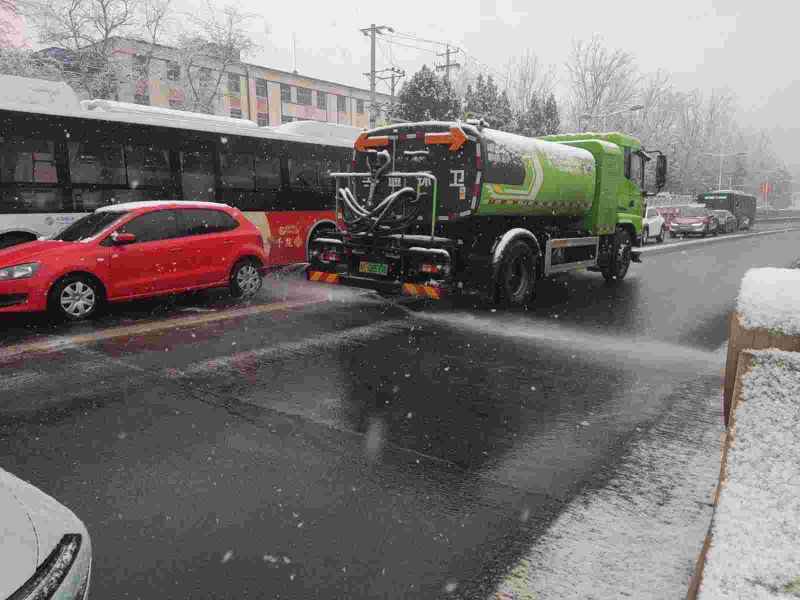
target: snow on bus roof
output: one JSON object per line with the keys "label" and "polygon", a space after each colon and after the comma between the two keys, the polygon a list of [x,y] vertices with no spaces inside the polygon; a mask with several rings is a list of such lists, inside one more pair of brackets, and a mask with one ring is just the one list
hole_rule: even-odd
{"label": "snow on bus roof", "polygon": [[74,91],[66,84],[0,74],[0,109],[22,112],[157,126],[267,139],[275,139],[351,148],[361,129],[352,126],[310,121],[304,121],[286,124],[276,127],[261,127],[249,120],[121,102],[106,100],[88,100],[80,101]]}
{"label": "snow on bus roof", "polygon": [[107,205],[96,209],[95,212],[117,212],[137,210],[143,208],[166,207],[168,206],[173,207],[177,205],[184,207],[196,208],[200,207],[222,209],[231,209],[229,205],[221,203],[198,201],[174,200],[154,200],[152,201],[140,201]]}

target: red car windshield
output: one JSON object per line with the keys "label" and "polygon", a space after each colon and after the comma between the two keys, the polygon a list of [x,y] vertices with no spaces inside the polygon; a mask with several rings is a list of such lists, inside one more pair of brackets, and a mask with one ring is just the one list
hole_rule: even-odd
{"label": "red car windshield", "polygon": [[69,242],[75,242],[90,238],[96,235],[110,225],[118,220],[128,212],[125,211],[103,211],[90,214],[74,222],[52,239]]}
{"label": "red car windshield", "polygon": [[681,209],[679,215],[681,217],[704,217],[708,215],[707,209],[699,207],[687,207]]}

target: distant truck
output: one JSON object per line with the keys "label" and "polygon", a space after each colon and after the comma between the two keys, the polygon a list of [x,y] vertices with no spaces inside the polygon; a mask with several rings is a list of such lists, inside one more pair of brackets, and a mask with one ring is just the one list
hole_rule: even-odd
{"label": "distant truck", "polygon": [[697,203],[705,205],[708,209],[715,210],[726,210],[732,213],[737,219],[737,230],[743,230],[750,229],[755,222],[756,214],[756,200],[755,196],[739,191],[727,190],[717,190],[698,195]]}
{"label": "distant truck", "polygon": [[[645,166],[652,158],[635,138],[619,133],[587,133],[530,138],[494,130],[475,122],[423,122],[394,125],[363,132],[356,142],[351,172],[332,173],[337,181],[337,230],[310,241],[308,280],[370,288],[387,293],[439,298],[451,291],[471,290],[485,293],[491,300],[523,306],[532,300],[537,280],[553,274],[578,269],[598,270],[609,281],[622,280],[639,253],[632,248],[642,237]],[[666,183],[666,157],[658,151],[655,179],[657,189]]]}

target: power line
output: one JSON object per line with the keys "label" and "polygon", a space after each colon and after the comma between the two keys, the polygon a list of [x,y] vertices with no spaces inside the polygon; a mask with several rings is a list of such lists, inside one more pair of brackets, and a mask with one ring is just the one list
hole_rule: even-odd
{"label": "power line", "polygon": [[387,36],[387,43],[398,46],[415,49],[421,51],[430,53],[435,55],[437,53],[435,49],[430,48],[426,48],[419,46],[408,44],[403,43],[391,38],[391,37]]}

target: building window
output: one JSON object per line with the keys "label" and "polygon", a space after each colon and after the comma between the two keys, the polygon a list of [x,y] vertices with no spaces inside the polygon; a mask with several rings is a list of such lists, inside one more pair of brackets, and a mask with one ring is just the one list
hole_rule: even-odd
{"label": "building window", "polygon": [[347,98],[344,96],[337,96],[337,108],[338,112],[347,112]]}
{"label": "building window", "polygon": [[167,72],[166,70],[167,79],[172,81],[176,81],[180,79],[180,66],[177,62],[173,61],[168,61],[167,64]]}
{"label": "building window", "polygon": [[256,78],[255,82],[256,96],[258,97],[267,98],[267,81],[264,79]]}
{"label": "building window", "polygon": [[360,99],[356,100],[356,112],[359,114],[364,114],[364,100]]}
{"label": "building window", "polygon": [[133,75],[135,79],[142,79],[147,77],[148,57],[140,55],[135,55],[133,63]]}
{"label": "building window", "polygon": [[287,115],[282,115],[281,120],[282,124],[288,123],[292,122],[296,120],[295,117]]}
{"label": "building window", "polygon": [[240,74],[230,73],[228,75],[228,91],[230,94],[239,95],[241,94],[241,89]]}
{"label": "building window", "polygon": [[301,87],[297,87],[297,104],[310,106],[312,103],[312,95],[310,89]]}
{"label": "building window", "polygon": [[281,102],[292,102],[291,97],[291,86],[281,83],[280,85],[281,97]]}
{"label": "building window", "polygon": [[327,110],[327,93],[322,91],[317,91],[317,109]]}
{"label": "building window", "polygon": [[144,91],[142,92],[138,92],[134,94],[134,103],[142,105],[150,105],[150,100],[148,91]]}
{"label": "building window", "polygon": [[258,113],[257,114],[257,122],[258,126],[268,126],[268,115],[269,114],[260,112]]}
{"label": "building window", "polygon": [[242,117],[242,112],[240,108],[231,108],[230,111],[230,116],[233,118],[241,119]]}

